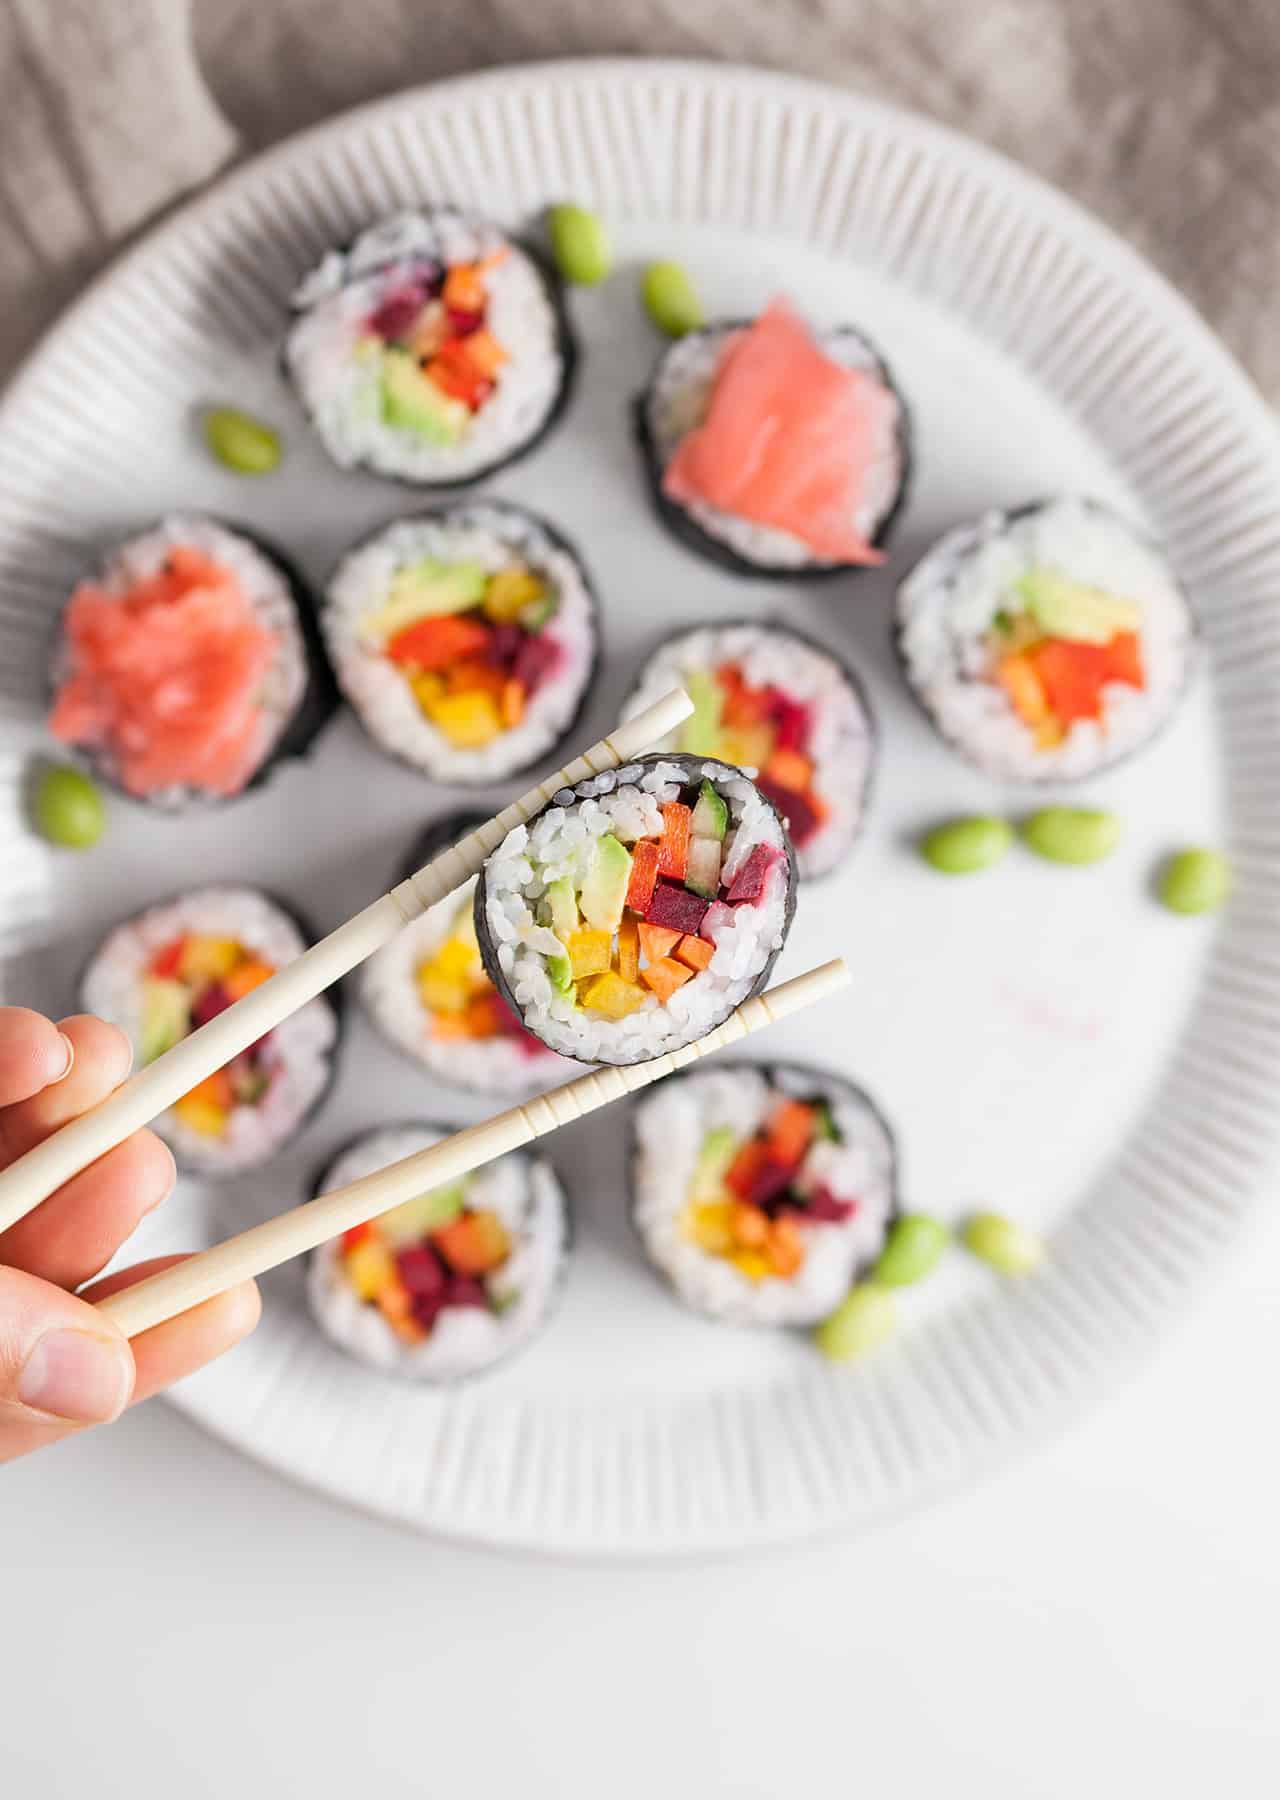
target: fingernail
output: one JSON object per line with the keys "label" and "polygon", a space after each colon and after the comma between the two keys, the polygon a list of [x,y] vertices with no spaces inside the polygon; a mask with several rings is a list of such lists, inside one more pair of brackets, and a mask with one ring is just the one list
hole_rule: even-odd
{"label": "fingernail", "polygon": [[71,1039],[64,1032],[59,1032],[59,1037],[64,1048],[65,1056],[65,1063],[59,1074],[53,1077],[51,1084],[55,1084],[65,1079],[71,1071],[75,1060],[75,1048]]}
{"label": "fingernail", "polygon": [[170,1171],[163,1189],[146,1203],[141,1216],[145,1217],[165,1201],[173,1193],[177,1180],[177,1165],[171,1147],[163,1143],[170,1165]]}
{"label": "fingernail", "polygon": [[121,1341],[81,1331],[64,1329],[49,1332],[36,1343],[25,1364],[18,1380],[17,1397],[24,1405],[65,1420],[80,1423],[104,1422],[115,1418],[127,1404],[133,1377],[131,1358]]}

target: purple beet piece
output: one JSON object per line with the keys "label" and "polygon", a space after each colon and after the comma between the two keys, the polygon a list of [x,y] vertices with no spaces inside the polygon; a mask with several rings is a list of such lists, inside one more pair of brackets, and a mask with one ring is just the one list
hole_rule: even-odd
{"label": "purple beet piece", "polygon": [[410,333],[428,297],[425,284],[415,282],[396,289],[385,296],[368,320],[369,330],[386,340],[393,341],[405,337]]}
{"label": "purple beet piece", "polygon": [[790,836],[797,846],[802,846],[814,836],[822,821],[807,796],[795,790],[783,787],[761,775],[755,784],[773,803],[786,821]]}
{"label": "purple beet piece", "polygon": [[439,1313],[446,1304],[443,1287],[438,1293],[414,1297],[412,1305],[412,1315],[427,1333],[432,1329]]}
{"label": "purple beet piece", "polygon": [[444,1306],[488,1308],[490,1303],[486,1288],[481,1281],[473,1277],[454,1275],[449,1277],[444,1290]]}
{"label": "purple beet piece", "polygon": [[703,919],[700,929],[700,935],[709,942],[714,942],[714,932],[722,925],[732,921],[733,909],[722,901],[716,900],[709,905]]}
{"label": "purple beet piece", "polygon": [[510,667],[514,665],[528,635],[516,624],[502,624],[493,628],[486,651],[486,661],[500,667]]}
{"label": "purple beet piece", "polygon": [[802,750],[808,738],[811,723],[809,709],[775,688],[773,694],[772,720],[775,730],[775,748]]}
{"label": "purple beet piece", "polygon": [[544,632],[533,635],[525,634],[516,657],[512,673],[514,679],[522,683],[528,694],[532,694],[544,678],[550,674],[560,660],[561,645]]}
{"label": "purple beet piece", "polygon": [[698,935],[709,903],[683,886],[661,879],[656,886],[645,914],[646,920],[651,924],[676,930],[683,934]]}
{"label": "purple beet piece", "polygon": [[728,902],[733,905],[757,902],[763,893],[769,871],[780,858],[780,852],[766,844],[757,844],[751,851],[733,881],[727,896]]}
{"label": "purple beet piece", "polygon": [[500,994],[494,996],[504,1016],[506,1031],[520,1052],[527,1057],[541,1057],[547,1054],[547,1047],[542,1040],[526,1029],[518,1015]]}
{"label": "purple beet piece", "polygon": [[752,1176],[746,1194],[742,1196],[747,1202],[763,1208],[778,1198],[790,1184],[794,1171],[793,1166],[769,1159],[761,1163]]}
{"label": "purple beet piece", "polygon": [[808,1195],[803,1215],[813,1221],[828,1222],[843,1222],[852,1217],[857,1209],[857,1201],[838,1198],[827,1186],[821,1186]]}
{"label": "purple beet piece", "polygon": [[401,1248],[396,1257],[396,1266],[405,1287],[415,1300],[428,1298],[445,1293],[446,1275],[440,1260],[428,1245]]}
{"label": "purple beet piece", "polygon": [[191,1019],[193,1028],[199,1028],[227,1009],[233,1002],[222,983],[213,982],[196,999],[191,1010]]}

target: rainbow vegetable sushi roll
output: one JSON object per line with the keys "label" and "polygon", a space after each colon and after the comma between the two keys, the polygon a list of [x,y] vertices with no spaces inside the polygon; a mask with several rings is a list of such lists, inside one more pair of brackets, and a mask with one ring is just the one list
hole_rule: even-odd
{"label": "rainbow vegetable sushi roll", "polygon": [[527,1029],[554,1050],[585,1063],[640,1063],[701,1038],[765,983],[790,928],[795,906],[796,864],[778,811],[742,773],[708,757],[648,756],[557,792],[530,824],[511,831],[485,864],[475,896],[476,931],[487,972]]}
{"label": "rainbow vegetable sushi roll", "polygon": [[1065,497],[1009,512],[992,511],[947,533],[917,564],[899,588],[896,605],[897,648],[908,684],[942,737],[982,771],[1001,779],[1057,782],[1093,776],[1149,742],[1176,710],[1186,686],[1195,650],[1195,623],[1186,595],[1156,548],[1108,509],[1092,501]]}
{"label": "rainbow vegetable sushi roll", "polygon": [[[296,918],[270,896],[247,887],[209,887],[147,909],[113,929],[90,962],[82,983],[83,1008],[120,1026],[132,1041],[136,1067],[143,1068],[304,952],[311,940]],[[315,998],[231,1062],[181,1098],[155,1124],[183,1167],[206,1176],[230,1175],[268,1162],[301,1128],[327,1091],[334,1073],[339,1037],[338,1008],[327,995]]]}
{"label": "rainbow vegetable sushi roll", "polygon": [[[416,1197],[312,1252],[308,1270],[308,1296],[314,1318],[326,1335],[346,1352],[375,1367],[423,1382],[452,1382],[482,1373],[528,1345],[548,1318],[560,1293],[568,1262],[570,1231],[565,1193],[551,1165],[538,1156],[510,1154],[450,1184]],[[406,1125],[373,1131],[354,1140],[326,1168],[315,1189],[321,1194],[361,1178],[447,1137],[444,1127]]]}
{"label": "rainbow vegetable sushi roll", "polygon": [[[477,876],[408,925],[364,966],[360,989],[363,1004],[377,1027],[393,1045],[443,1082],[496,1094],[515,1094],[537,1090],[581,1072],[578,1066],[557,1055],[525,1029],[507,1001],[497,992],[484,967],[473,921]],[[484,813],[459,813],[439,821],[421,836],[396,878],[403,881],[484,821]]]}
{"label": "rainbow vegetable sushi roll", "polygon": [[905,493],[911,459],[908,411],[881,357],[864,335],[849,326],[812,330],[785,300],[775,300],[756,320],[723,321],[686,334],[665,350],[636,408],[637,430],[658,514],[680,540],[732,571],[750,576],[820,576],[877,564]]}
{"label": "rainbow vegetable sushi roll", "polygon": [[78,585],[63,612],[51,670],[54,696],[48,729],[62,742],[80,749],[101,779],[137,799],[168,811],[234,797],[262,780],[275,762],[304,752],[335,708],[336,693],[313,620],[311,602],[296,572],[275,550],[238,529],[199,514],[174,515],[110,550],[96,574]]}
{"label": "rainbow vegetable sushi roll", "polygon": [[647,1256],[686,1304],[724,1323],[775,1326],[811,1326],[829,1315],[882,1251],[897,1208],[895,1147],[891,1131],[867,1095],[839,1075],[802,1065],[721,1062],[665,1079],[635,1101],[633,1116],[633,1219]]}
{"label": "rainbow vegetable sushi roll", "polygon": [[394,522],[346,554],[328,585],[321,622],[338,681],[366,730],[379,746],[440,783],[463,784],[504,780],[541,760],[574,729],[596,670],[599,645],[597,604],[586,569],[567,541],[542,519],[513,505],[484,500]]}
{"label": "rainbow vegetable sushi roll", "polygon": [[869,796],[875,760],[875,726],[862,685],[832,654],[786,626],[745,623],[690,629],[666,641],[647,661],[627,702],[625,717],[634,716],[674,687],[684,686],[696,710],[667,741],[667,747],[687,753],[709,755],[753,772],[757,787],[774,803],[786,821],[802,878],[828,873],[847,855],[859,830]]}
{"label": "rainbow vegetable sushi roll", "polygon": [[329,456],[344,469],[359,466],[421,486],[445,487],[474,481],[529,451],[554,421],[566,400],[576,355],[556,277],[536,254],[492,223],[451,208],[400,212],[365,230],[347,249],[331,251],[301,283],[293,298],[295,318],[284,343],[283,364]]}

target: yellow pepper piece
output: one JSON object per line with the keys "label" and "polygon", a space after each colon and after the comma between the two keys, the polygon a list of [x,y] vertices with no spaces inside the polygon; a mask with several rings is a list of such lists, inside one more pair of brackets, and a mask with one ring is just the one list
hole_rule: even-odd
{"label": "yellow pepper piece", "polygon": [[490,579],[483,602],[483,609],[487,617],[497,624],[514,623],[524,607],[543,598],[546,592],[545,584],[526,567],[520,564],[512,564],[500,570]]}
{"label": "yellow pepper piece", "polygon": [[453,746],[459,748],[478,748],[493,740],[503,729],[499,708],[493,695],[481,690],[464,690],[435,699],[425,709],[432,721]]}
{"label": "yellow pepper piece", "polygon": [[573,979],[578,980],[609,972],[612,959],[612,933],[600,930],[583,929],[570,934],[566,944]]}
{"label": "yellow pepper piece", "polygon": [[582,1003],[586,1008],[599,1012],[612,1019],[622,1019],[645,1004],[645,995],[641,989],[623,980],[611,970],[595,979],[582,995]]}
{"label": "yellow pepper piece", "polygon": [[439,971],[436,959],[431,959],[420,966],[417,972],[417,986],[423,1005],[432,1012],[447,1014],[464,1012],[469,998],[469,985],[463,977]]}
{"label": "yellow pepper piece", "polygon": [[345,1253],[343,1264],[346,1275],[360,1299],[367,1301],[375,1300],[381,1291],[397,1280],[397,1272],[393,1255],[387,1247],[376,1239],[365,1239]]}
{"label": "yellow pepper piece", "polygon": [[409,677],[409,685],[423,713],[431,717],[435,706],[446,693],[446,681],[442,675],[432,672],[422,672]]}
{"label": "yellow pepper piece", "polygon": [[726,762],[742,767],[761,769],[768,762],[774,747],[775,733],[771,725],[763,724],[758,726],[744,727],[722,730],[719,735],[715,754]]}
{"label": "yellow pepper piece", "polygon": [[458,980],[471,977],[477,966],[483,966],[477,945],[473,939],[470,943],[459,937],[452,937],[441,945],[431,960],[432,972],[445,979]]}
{"label": "yellow pepper piece", "polygon": [[686,1208],[681,1219],[682,1234],[711,1254],[726,1256],[734,1249],[735,1242],[732,1229],[732,1202],[716,1201],[696,1204]]}
{"label": "yellow pepper piece", "polygon": [[227,1110],[193,1090],[175,1102],[172,1109],[176,1117],[189,1129],[203,1136],[217,1137],[223,1134],[228,1116]]}
{"label": "yellow pepper piece", "polygon": [[742,1248],[733,1252],[729,1259],[747,1278],[754,1282],[761,1282],[774,1273],[769,1257],[758,1250]]}
{"label": "yellow pepper piece", "polygon": [[225,978],[242,958],[244,953],[239,942],[233,939],[194,934],[185,939],[178,970],[179,979],[189,984],[219,981]]}

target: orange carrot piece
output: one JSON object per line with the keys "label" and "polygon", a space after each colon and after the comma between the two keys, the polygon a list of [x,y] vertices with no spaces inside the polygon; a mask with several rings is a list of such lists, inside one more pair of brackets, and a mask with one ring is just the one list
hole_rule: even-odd
{"label": "orange carrot piece", "polygon": [[795,1220],[785,1215],[770,1221],[764,1250],[774,1273],[785,1279],[797,1273],[805,1261],[805,1246],[803,1236]]}
{"label": "orange carrot piece", "polygon": [[1018,716],[1025,723],[1034,727],[1048,717],[1050,709],[1045,685],[1035,665],[1025,653],[1002,656],[998,665],[998,678]]}
{"label": "orange carrot piece", "polygon": [[811,1143],[815,1128],[814,1108],[798,1100],[787,1099],[778,1106],[769,1119],[766,1131],[766,1146],[770,1159],[789,1167],[798,1165]]}
{"label": "orange carrot piece", "polygon": [[502,688],[500,709],[503,725],[510,730],[519,724],[524,714],[526,699],[526,690],[523,683],[513,678],[509,678],[504,681]]}
{"label": "orange carrot piece", "polygon": [[492,381],[509,358],[508,352],[488,330],[480,329],[469,333],[461,340],[463,351],[467,359],[482,377]]}
{"label": "orange carrot piece", "polygon": [[653,991],[662,1003],[666,1003],[674,992],[692,978],[693,971],[686,966],[667,957],[661,957],[641,971],[641,978]]}
{"label": "orange carrot piece", "polygon": [[736,1243],[745,1248],[763,1248],[769,1236],[769,1217],[758,1205],[737,1199],[732,1204],[730,1219],[731,1230]]}
{"label": "orange carrot piece", "polygon": [[745,1196],[749,1192],[761,1167],[769,1157],[764,1141],[759,1138],[752,1138],[741,1146],[725,1174],[725,1184],[734,1193]]}
{"label": "orange carrot piece", "polygon": [[638,922],[634,916],[625,914],[618,928],[618,972],[622,979],[633,984],[637,981],[639,974],[640,947]]}
{"label": "orange carrot piece", "polygon": [[461,263],[451,266],[446,276],[441,296],[446,307],[455,311],[469,313],[482,312],[485,308],[487,293],[481,269],[474,263]]}
{"label": "orange carrot piece", "polygon": [[644,839],[636,843],[633,851],[630,878],[625,901],[626,907],[642,915],[651,901],[656,884],[659,868],[660,854],[658,841],[650,839]]}
{"label": "orange carrot piece", "polygon": [[691,809],[680,802],[672,802],[662,807],[664,830],[659,846],[658,873],[679,881],[684,880],[687,869],[691,829]]}
{"label": "orange carrot piece", "polygon": [[638,925],[639,942],[647,961],[653,963],[667,956],[680,939],[681,935],[677,930],[640,921]]}
{"label": "orange carrot piece", "polygon": [[788,791],[804,793],[808,788],[813,775],[813,765],[810,759],[797,750],[786,748],[777,748],[772,753],[762,771],[765,777]]}
{"label": "orange carrot piece", "polygon": [[676,958],[697,973],[708,967],[715,953],[715,945],[700,937],[685,935],[674,952]]}

